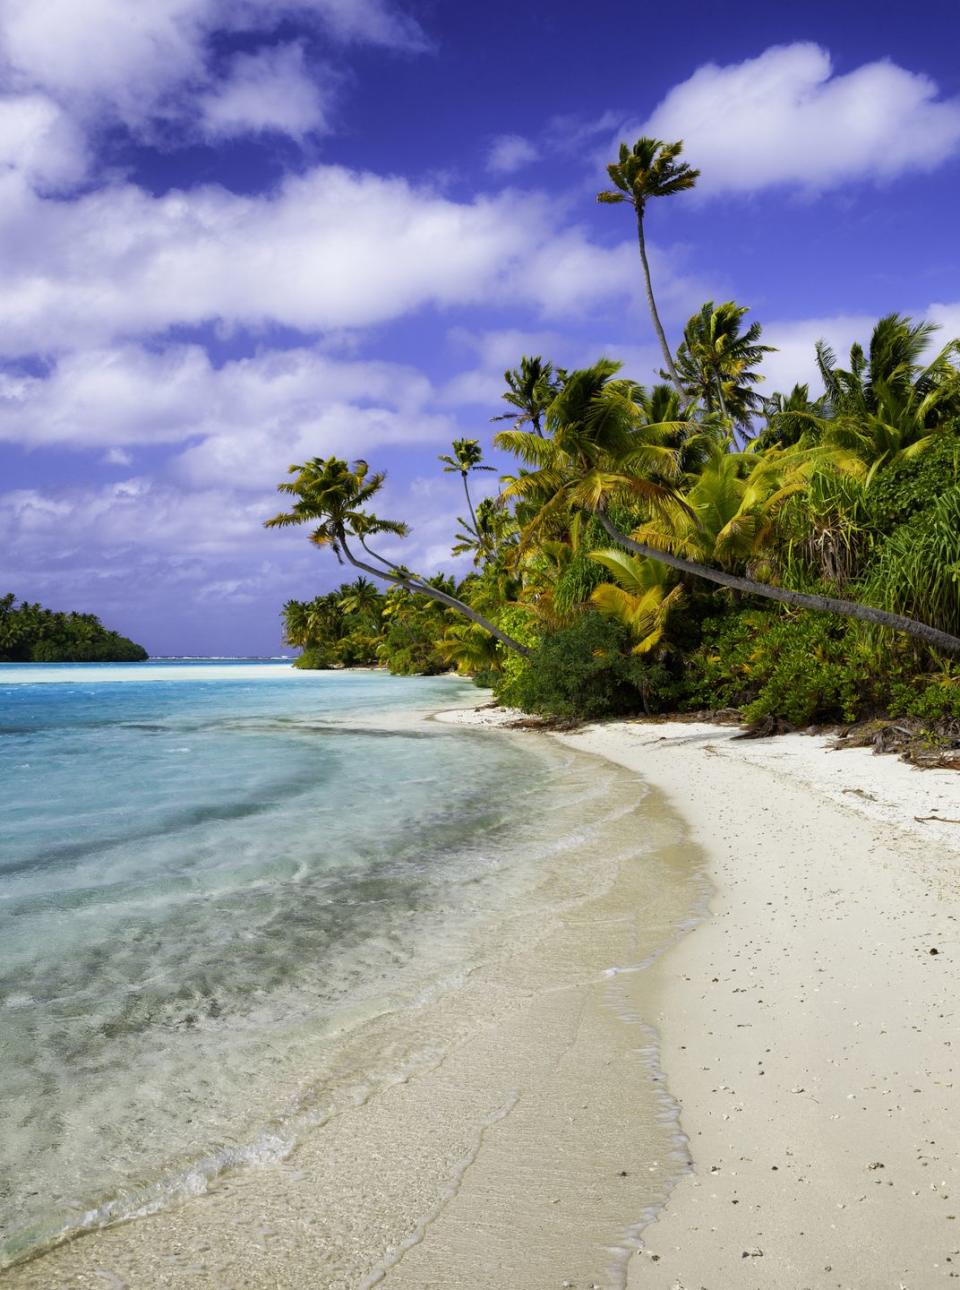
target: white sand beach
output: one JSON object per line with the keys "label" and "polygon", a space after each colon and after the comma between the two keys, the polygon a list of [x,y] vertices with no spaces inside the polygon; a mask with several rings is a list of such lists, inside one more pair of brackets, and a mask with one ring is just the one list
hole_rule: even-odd
{"label": "white sand beach", "polygon": [[738,741],[729,727],[622,723],[563,737],[568,743],[629,766],[666,793],[705,852],[714,889],[711,918],[655,965],[663,1007],[653,1020],[660,1034],[662,1065],[691,1147],[693,1169],[643,1236],[644,1252],[631,1263],[629,1286],[653,1290],[728,1290],[733,1287],[921,1290],[960,1279],[960,1103],[958,1001],[960,982],[960,779],[951,771],[921,771],[865,750],[828,751],[826,738],[797,735],[758,741]]}

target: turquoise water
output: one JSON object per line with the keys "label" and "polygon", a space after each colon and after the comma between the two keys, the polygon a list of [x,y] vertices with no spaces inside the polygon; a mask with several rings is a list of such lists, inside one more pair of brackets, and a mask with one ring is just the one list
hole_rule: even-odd
{"label": "turquoise water", "polygon": [[477,692],[451,678],[405,679],[358,673],[298,673],[284,664],[164,663],[153,665],[0,666],[0,1266],[69,1232],[158,1207],[172,1195],[201,1190],[219,1170],[288,1152],[309,1121],[322,1115],[341,1036],[386,1010],[409,1006],[466,968],[477,927],[497,919],[536,879],[544,812],[572,805],[562,755],[539,744],[450,729],[421,718]]}

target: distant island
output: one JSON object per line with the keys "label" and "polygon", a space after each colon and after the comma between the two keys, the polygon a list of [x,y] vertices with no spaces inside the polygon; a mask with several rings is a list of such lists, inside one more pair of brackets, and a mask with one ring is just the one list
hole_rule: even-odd
{"label": "distant island", "polygon": [[105,628],[97,616],[87,613],[52,611],[37,603],[17,602],[15,595],[11,593],[0,598],[0,663],[19,662],[53,663],[72,662],[134,662],[146,660],[149,656],[144,648],[114,631]]}

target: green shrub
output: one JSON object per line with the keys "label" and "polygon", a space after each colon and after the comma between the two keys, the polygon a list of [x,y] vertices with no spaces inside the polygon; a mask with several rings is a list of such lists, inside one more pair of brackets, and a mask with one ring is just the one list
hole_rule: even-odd
{"label": "green shrub", "polygon": [[632,653],[629,632],[621,624],[592,612],[585,612],[567,627],[544,633],[534,654],[514,673],[508,684],[498,686],[497,697],[527,712],[570,719],[588,719],[659,709],[672,689],[672,679],[665,665],[648,661]]}
{"label": "green shrub", "polygon": [[307,646],[298,658],[294,660],[294,667],[303,670],[322,670],[331,668],[336,661],[328,648],[316,646]]}
{"label": "green shrub", "polygon": [[732,612],[704,623],[702,646],[687,659],[683,705],[686,709],[735,707],[743,709],[746,720],[753,722],[772,715],[800,728],[813,722],[853,721],[882,707],[887,697],[889,679],[869,652],[864,633],[855,623],[815,613],[748,609]]}
{"label": "green shrub", "polygon": [[960,719],[960,674],[949,664],[940,674],[915,676],[911,681],[898,681],[891,687],[890,716],[914,716],[930,722],[946,719]]}
{"label": "green shrub", "polygon": [[880,533],[888,533],[929,508],[945,490],[960,483],[960,435],[945,432],[939,440],[918,456],[902,459],[878,472],[863,495],[863,503],[869,523]]}

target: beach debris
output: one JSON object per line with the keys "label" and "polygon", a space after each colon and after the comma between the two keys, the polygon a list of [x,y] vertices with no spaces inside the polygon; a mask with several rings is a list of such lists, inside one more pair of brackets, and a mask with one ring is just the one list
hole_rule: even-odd
{"label": "beach debris", "polygon": [[876,1170],[885,1168],[884,1163],[879,1161],[874,1161],[869,1164],[868,1167],[869,1170]]}
{"label": "beach debris", "polygon": [[931,956],[935,956],[939,954],[939,950],[935,947],[931,947],[928,952]]}
{"label": "beach debris", "polygon": [[935,821],[945,823],[960,824],[960,819],[939,816],[935,814],[924,816],[914,816],[914,821],[921,822]]}
{"label": "beach debris", "polygon": [[743,1250],[741,1258],[756,1258],[763,1257],[763,1251],[759,1247],[755,1247],[748,1250]]}

